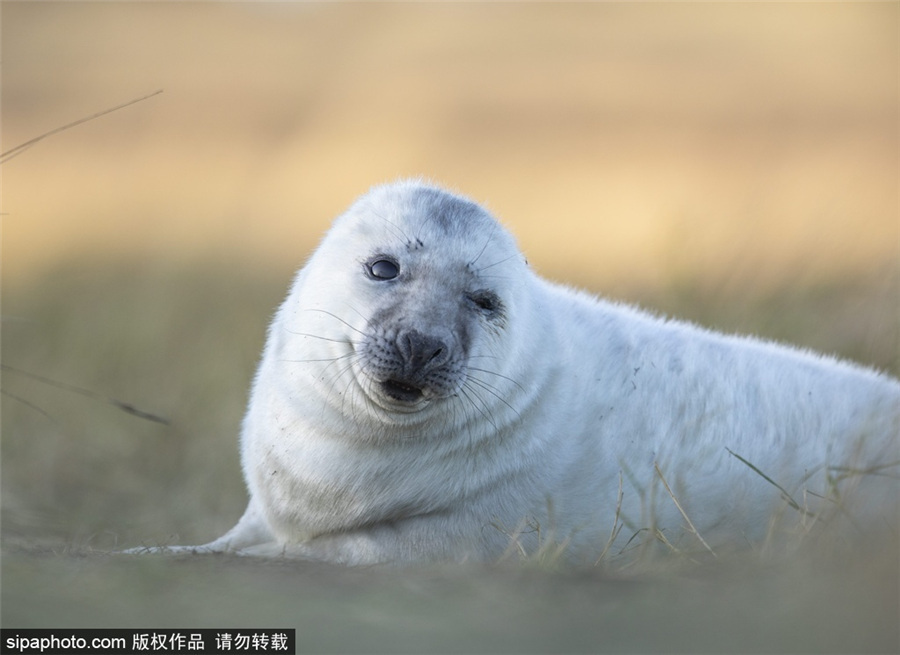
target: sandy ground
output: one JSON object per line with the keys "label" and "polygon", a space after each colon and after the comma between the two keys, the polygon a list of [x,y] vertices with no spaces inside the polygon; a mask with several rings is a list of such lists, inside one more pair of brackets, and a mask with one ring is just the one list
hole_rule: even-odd
{"label": "sandy ground", "polygon": [[266,562],[228,557],[145,558],[79,553],[6,552],[3,559],[14,561],[3,580],[4,625],[20,627],[265,627],[297,629],[297,653],[677,653],[898,652],[898,560],[877,547],[859,549],[849,561],[793,559],[763,567],[740,561],[648,575],[609,576],[596,571],[554,571],[517,567],[462,567],[401,570],[376,569],[351,570],[304,562]]}

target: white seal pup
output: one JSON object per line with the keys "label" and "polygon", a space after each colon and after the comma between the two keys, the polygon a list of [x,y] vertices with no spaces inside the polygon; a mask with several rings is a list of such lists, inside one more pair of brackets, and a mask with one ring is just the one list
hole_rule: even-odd
{"label": "white seal pup", "polygon": [[848,484],[870,480],[885,485],[860,514],[894,516],[900,423],[900,384],[887,376],[833,359],[751,339],[720,335],[685,323],[665,320],[545,281],[530,270],[514,239],[492,216],[474,202],[415,180],[373,188],[340,216],[296,279],[272,322],[243,425],[240,450],[250,501],[241,521],[219,540],[190,550],[311,558],[351,564],[440,560],[489,560],[512,548],[533,553],[551,541],[564,545],[564,554],[574,562],[591,562],[656,538],[680,548],[761,539],[780,507],[807,519],[846,501]]}

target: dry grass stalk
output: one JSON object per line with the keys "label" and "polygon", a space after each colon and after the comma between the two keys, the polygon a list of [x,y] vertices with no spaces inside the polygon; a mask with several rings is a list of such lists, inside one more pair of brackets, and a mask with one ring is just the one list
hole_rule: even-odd
{"label": "dry grass stalk", "polygon": [[[657,463],[654,463],[655,470],[666,490],[672,499],[675,505],[685,520],[690,530],[698,539],[705,548],[715,557],[718,557],[714,551],[699,533],[673,493]],[[668,540],[663,542],[668,544]],[[656,535],[659,537],[662,535]]]}

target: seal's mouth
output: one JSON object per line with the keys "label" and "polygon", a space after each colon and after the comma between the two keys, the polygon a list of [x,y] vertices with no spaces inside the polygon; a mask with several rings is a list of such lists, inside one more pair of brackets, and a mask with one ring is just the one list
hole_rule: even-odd
{"label": "seal's mouth", "polygon": [[395,400],[406,403],[413,403],[419,400],[423,397],[422,389],[398,380],[388,379],[381,383],[382,390],[386,395]]}

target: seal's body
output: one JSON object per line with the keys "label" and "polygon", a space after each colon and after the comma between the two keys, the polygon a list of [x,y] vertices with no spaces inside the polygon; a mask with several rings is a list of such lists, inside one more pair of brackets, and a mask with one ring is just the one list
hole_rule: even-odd
{"label": "seal's body", "polygon": [[643,541],[661,539],[678,546],[752,540],[765,536],[779,508],[806,520],[850,499],[849,483],[874,483],[857,518],[893,510],[898,488],[890,478],[872,473],[897,473],[900,420],[900,383],[848,363],[764,342],[716,334],[688,324],[665,320],[549,283],[531,272],[509,233],[476,203],[415,181],[374,188],[341,216],[298,276],[272,324],[243,427],[242,460],[251,499],[244,517],[229,533],[201,549],[304,557],[356,564],[390,561],[491,559],[512,548],[533,552],[550,542],[562,543],[570,560],[591,561]]}

